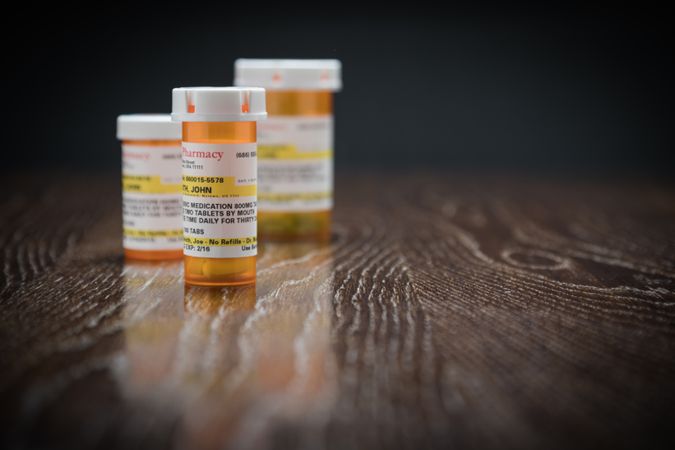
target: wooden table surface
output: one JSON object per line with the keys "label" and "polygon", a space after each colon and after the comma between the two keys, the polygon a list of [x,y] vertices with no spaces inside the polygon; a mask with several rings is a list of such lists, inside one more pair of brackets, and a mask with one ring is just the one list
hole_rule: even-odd
{"label": "wooden table surface", "polygon": [[622,180],[594,182],[418,172],[338,176],[333,244],[266,244],[260,250],[256,287],[219,289],[183,288],[180,262],[151,265],[126,263],[121,256],[120,181],[114,176],[64,174],[3,177],[0,205],[0,411],[2,448],[234,448],[372,449],[387,448],[665,448],[674,441],[675,381],[675,189]]}

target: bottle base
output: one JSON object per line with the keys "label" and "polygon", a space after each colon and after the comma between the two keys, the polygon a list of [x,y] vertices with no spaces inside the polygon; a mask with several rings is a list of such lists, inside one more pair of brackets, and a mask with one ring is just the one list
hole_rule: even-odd
{"label": "bottle base", "polygon": [[125,259],[136,261],[152,261],[154,262],[167,260],[178,260],[183,258],[183,249],[171,250],[142,250],[128,249],[124,248],[124,255]]}
{"label": "bottle base", "polygon": [[184,256],[184,272],[185,284],[193,286],[212,287],[239,286],[256,283],[256,256],[237,258],[208,258],[189,256]]}

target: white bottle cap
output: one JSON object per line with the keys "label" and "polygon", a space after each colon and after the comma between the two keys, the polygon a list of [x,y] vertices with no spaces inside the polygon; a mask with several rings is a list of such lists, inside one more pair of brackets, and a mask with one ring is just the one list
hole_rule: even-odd
{"label": "white bottle cap", "polygon": [[174,88],[172,96],[172,120],[180,122],[224,122],[253,121],[264,119],[266,115],[265,89],[257,87],[192,87],[190,88]]}
{"label": "white bottle cap", "polygon": [[248,85],[261,86],[269,90],[321,90],[338,91],[342,88],[341,77],[341,62],[335,59],[315,60],[269,59],[237,59],[235,63],[235,86]]}
{"label": "white bottle cap", "polygon": [[171,116],[168,114],[132,114],[130,115],[120,115],[117,119],[117,138],[120,140],[181,140],[181,125],[171,121]]}

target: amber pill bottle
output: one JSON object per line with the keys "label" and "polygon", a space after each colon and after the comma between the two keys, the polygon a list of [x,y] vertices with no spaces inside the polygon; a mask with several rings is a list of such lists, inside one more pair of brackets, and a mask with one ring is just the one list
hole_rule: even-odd
{"label": "amber pill bottle", "polygon": [[266,89],[268,119],[259,124],[258,133],[258,188],[258,205],[259,209],[258,234],[261,240],[288,241],[306,240],[315,241],[329,241],[331,232],[331,213],[333,205],[333,173],[334,129],[333,94],[341,88],[341,63],[336,60],[288,60],[240,59],[235,62],[235,84],[260,86]]}
{"label": "amber pill bottle", "polygon": [[182,191],[185,282],[190,285],[205,286],[234,286],[254,283],[256,278],[257,232],[257,161],[256,122],[266,116],[264,88],[205,87],[201,88],[177,88],[173,90],[172,119],[182,123]]}
{"label": "amber pill bottle", "polygon": [[181,148],[180,144],[181,132],[180,125],[171,121],[170,114],[133,114],[119,116],[117,120],[117,136],[122,144],[122,183],[123,223],[123,245],[125,257],[132,260],[155,261],[182,258],[183,249],[181,210]]}

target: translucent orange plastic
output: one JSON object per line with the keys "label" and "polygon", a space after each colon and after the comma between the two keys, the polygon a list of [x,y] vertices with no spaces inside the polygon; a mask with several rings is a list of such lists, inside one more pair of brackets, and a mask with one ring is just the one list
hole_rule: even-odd
{"label": "translucent orange plastic", "polygon": [[176,146],[180,147],[182,141],[178,140],[123,140],[122,143],[126,145],[149,146],[154,146],[158,147],[165,146]]}
{"label": "translucent orange plastic", "polygon": [[[130,249],[124,248],[124,257],[129,260],[148,261],[176,260],[183,257],[183,249],[169,250],[146,250]],[[125,140],[121,142],[125,145],[130,145],[156,147],[175,146],[180,147],[182,141],[176,140]]]}
{"label": "translucent orange plastic", "polygon": [[[258,240],[285,241],[329,241],[331,232],[331,209],[308,212],[268,212],[258,209]],[[267,112],[269,116],[324,116],[333,114],[333,94],[329,91],[299,91],[295,90],[283,91],[268,91],[266,93]]]}
{"label": "translucent orange plastic", "polygon": [[[184,275],[186,284],[198,286],[234,286],[255,283],[256,277],[256,257],[226,258],[207,258],[184,255]],[[183,122],[182,127],[183,142],[221,144],[256,143],[256,122]]]}
{"label": "translucent orange plastic", "polygon": [[268,115],[328,115],[333,113],[333,95],[331,91],[300,91],[296,90],[280,91],[274,91],[266,90],[266,104]]}
{"label": "translucent orange plastic", "polygon": [[138,250],[128,249],[124,248],[124,257],[130,260],[145,261],[152,261],[175,260],[179,259],[183,257],[183,249],[173,250]]}

